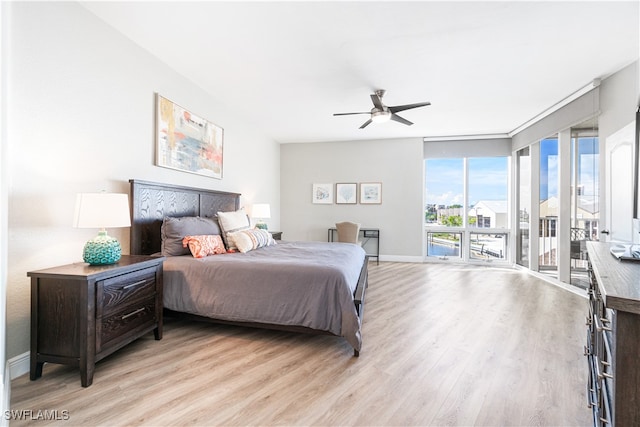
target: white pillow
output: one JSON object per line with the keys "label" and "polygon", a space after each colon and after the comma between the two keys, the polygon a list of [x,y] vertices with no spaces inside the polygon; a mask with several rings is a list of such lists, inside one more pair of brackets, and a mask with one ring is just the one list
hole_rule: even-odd
{"label": "white pillow", "polygon": [[261,229],[248,229],[228,234],[230,239],[234,243],[235,246],[242,254],[261,247],[275,245],[276,242],[268,231]]}
{"label": "white pillow", "polygon": [[222,231],[222,235],[228,250],[232,250],[236,249],[234,242],[229,238],[229,234],[240,231],[250,229],[250,221],[243,207],[240,210],[232,212],[217,212],[218,223]]}

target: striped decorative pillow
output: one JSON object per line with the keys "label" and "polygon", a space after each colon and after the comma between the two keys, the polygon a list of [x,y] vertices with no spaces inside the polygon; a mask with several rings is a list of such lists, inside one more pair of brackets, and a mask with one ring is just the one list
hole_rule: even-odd
{"label": "striped decorative pillow", "polygon": [[229,238],[229,234],[240,231],[250,229],[250,221],[243,207],[240,210],[232,212],[217,212],[218,223],[222,231],[222,234],[227,250],[232,251],[237,249],[233,241]]}
{"label": "striped decorative pillow", "polygon": [[276,244],[276,242],[268,231],[261,229],[248,229],[229,234],[229,238],[234,242],[235,246],[241,253],[245,253],[255,249]]}

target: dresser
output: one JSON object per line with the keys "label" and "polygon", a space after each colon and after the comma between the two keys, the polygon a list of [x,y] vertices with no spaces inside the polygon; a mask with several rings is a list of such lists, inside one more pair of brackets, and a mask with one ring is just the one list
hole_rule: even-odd
{"label": "dresser", "polygon": [[77,263],[26,273],[31,279],[31,331],[30,380],[41,378],[44,362],[77,366],[80,371],[81,385],[86,388],[92,384],[96,362],[152,330],[156,340],[162,339],[162,289],[163,257],[139,256],[123,256],[116,264],[102,266],[91,266],[85,263]]}
{"label": "dresser", "polygon": [[590,286],[588,290],[589,298],[589,312],[586,320],[587,326],[587,342],[585,348],[589,370],[587,389],[588,405],[593,409],[593,426],[640,426],[640,261],[620,261],[610,253],[611,244],[598,242],[588,242],[587,247],[589,262]]}

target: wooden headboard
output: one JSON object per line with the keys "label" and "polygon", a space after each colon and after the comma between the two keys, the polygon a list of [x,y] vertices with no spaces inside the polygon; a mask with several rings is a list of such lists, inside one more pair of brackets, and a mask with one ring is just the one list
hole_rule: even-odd
{"label": "wooden headboard", "polygon": [[181,217],[188,216],[215,217],[218,211],[234,211],[240,208],[240,193],[234,193],[142,181],[133,179],[129,181],[131,186],[131,211],[132,223],[130,233],[130,255],[148,255],[160,252],[161,248],[161,225],[164,217]]}

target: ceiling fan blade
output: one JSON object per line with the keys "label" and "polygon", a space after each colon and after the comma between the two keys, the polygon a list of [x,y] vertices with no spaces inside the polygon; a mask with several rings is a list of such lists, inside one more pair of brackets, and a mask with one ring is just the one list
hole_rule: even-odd
{"label": "ceiling fan blade", "polygon": [[360,128],[361,129],[365,128],[367,126],[371,123],[372,123],[372,120],[370,119],[366,121]]}
{"label": "ceiling fan blade", "polygon": [[382,102],[380,98],[377,94],[371,94],[370,96],[373,103],[375,107],[381,110],[385,109],[384,108]]}
{"label": "ceiling fan blade", "polygon": [[391,116],[391,120],[393,120],[404,124],[409,126],[413,124],[413,123],[399,116],[394,113],[392,113]]}
{"label": "ceiling fan blade", "polygon": [[351,113],[335,113],[332,115],[337,116],[350,115],[367,114],[372,114],[369,112],[355,112]]}
{"label": "ceiling fan blade", "polygon": [[431,105],[431,103],[429,102],[421,102],[423,103],[406,104],[408,105],[392,106],[388,107],[389,110],[393,113],[394,113],[420,107]]}

